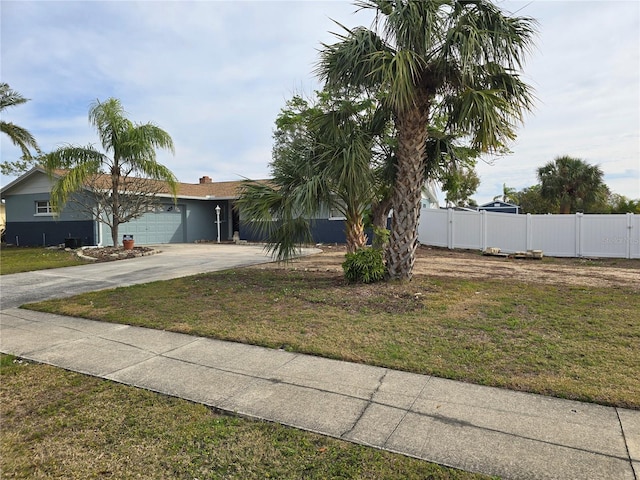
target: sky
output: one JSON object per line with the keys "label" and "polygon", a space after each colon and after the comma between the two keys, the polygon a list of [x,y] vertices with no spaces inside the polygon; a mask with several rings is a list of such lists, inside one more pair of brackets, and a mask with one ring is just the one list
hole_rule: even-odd
{"label": "sky", "polygon": [[[336,21],[348,27],[371,26],[372,13],[359,11],[350,1],[117,1],[0,1],[0,78],[31,101],[3,112],[3,118],[30,130],[44,152],[67,144],[99,146],[98,138],[86,115],[92,102],[113,97],[120,99],[130,119],[139,123],[153,122],[173,136],[176,155],[160,151],[158,161],[170,168],[181,182],[195,183],[205,174],[217,181],[269,178],[274,122],[285,102],[295,94],[310,95],[321,86],[313,72],[322,43],[335,43]],[[483,158],[476,167],[482,183],[473,198],[481,205],[503,192],[503,185],[519,190],[537,183],[536,169],[565,154],[601,166],[605,182],[614,193],[640,199],[640,3],[635,1],[498,1],[498,5],[506,11],[538,20],[536,46],[528,58],[521,77],[533,87],[537,99],[506,156]],[[2,161],[18,159],[20,151],[1,135],[0,154]],[[0,185],[7,185],[15,177],[2,177]]]}

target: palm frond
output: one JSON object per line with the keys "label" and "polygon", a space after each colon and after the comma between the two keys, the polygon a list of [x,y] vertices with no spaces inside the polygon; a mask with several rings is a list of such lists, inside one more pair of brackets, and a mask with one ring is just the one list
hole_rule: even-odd
{"label": "palm frond", "polygon": [[26,103],[29,99],[25,98],[18,92],[10,88],[8,84],[4,82],[0,83],[0,112],[8,107],[11,107]]}
{"label": "palm frond", "polygon": [[[54,211],[59,213],[73,194],[83,189],[89,184],[89,180],[99,174],[101,165],[104,157],[101,153],[89,148],[85,149],[78,147],[68,147],[60,149],[48,154],[43,157],[45,168],[51,173],[55,170],[62,169],[66,169],[67,173],[60,178],[52,187],[50,200]],[[70,162],[70,158],[78,159],[79,155],[83,158],[83,162]],[[72,168],[69,167],[73,164]]]}
{"label": "palm frond", "polygon": [[375,32],[362,27],[352,30],[342,27],[347,31],[347,35],[336,35],[341,41],[331,45],[323,44],[324,47],[320,54],[320,59],[315,69],[315,73],[330,86],[339,87],[366,88],[375,88],[388,79],[379,76],[380,72],[384,71],[381,64],[393,58],[393,51]]}
{"label": "palm frond", "polygon": [[25,159],[29,159],[33,158],[30,149],[31,148],[38,152],[40,151],[36,141],[32,134],[27,130],[10,122],[0,121],[0,132],[1,132],[7,135],[12,143],[21,149],[23,158]]}
{"label": "palm frond", "polygon": [[272,186],[246,180],[242,185],[241,192],[236,204],[242,218],[259,238],[265,239],[267,251],[275,257],[277,261],[288,261],[294,257],[302,244],[312,243],[312,239],[309,219],[299,215],[299,209],[295,199],[284,194],[278,189]]}

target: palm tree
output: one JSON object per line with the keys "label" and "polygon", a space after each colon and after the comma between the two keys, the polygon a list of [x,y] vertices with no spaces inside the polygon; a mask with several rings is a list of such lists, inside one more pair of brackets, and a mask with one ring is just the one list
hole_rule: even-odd
{"label": "palm tree", "polygon": [[411,279],[417,244],[417,227],[420,209],[421,189],[425,181],[426,143],[431,120],[445,115],[453,132],[468,134],[472,141],[472,147],[480,151],[497,151],[515,137],[515,125],[522,120],[522,113],[531,107],[532,97],[528,86],[520,80],[517,71],[521,68],[524,55],[531,45],[534,29],[532,19],[507,16],[487,0],[470,2],[454,0],[422,1],[398,0],[360,0],[355,3],[359,8],[376,10],[376,17],[371,28],[344,29],[346,33],[337,35],[339,42],[324,46],[316,72],[330,86],[351,87],[377,92],[383,97],[386,105],[393,113],[398,140],[396,177],[392,199],[393,214],[390,243],[386,254],[390,278]]}
{"label": "palm tree", "polygon": [[276,142],[270,183],[246,181],[240,197],[236,202],[237,206],[267,240],[269,251],[274,252],[278,260],[288,260],[294,253],[298,244],[311,242],[311,221],[320,213],[328,209],[345,218],[345,229],[348,251],[353,252],[366,245],[367,239],[364,229],[364,215],[370,205],[380,201],[381,168],[374,163],[374,145],[376,138],[382,134],[389,119],[385,111],[375,108],[375,102],[370,100],[327,96],[327,92],[319,92],[319,103],[311,107],[299,97],[294,97],[277,120]]}
{"label": "palm tree", "polygon": [[[33,159],[31,148],[37,153],[40,153],[36,140],[29,131],[13,123],[0,120],[0,131],[8,136],[11,142],[22,150],[22,157],[21,161],[15,162],[2,162],[2,174],[10,174],[26,170]],[[0,83],[0,113],[4,113],[4,109],[26,103],[28,99],[24,98],[21,94],[11,89],[7,83]]]}
{"label": "palm tree", "polygon": [[172,140],[168,133],[152,123],[135,124],[125,117],[125,112],[119,100],[111,98],[103,102],[97,101],[92,104],[89,111],[89,121],[96,129],[105,153],[95,149],[92,145],[86,147],[76,146],[62,147],[44,156],[45,167],[51,175],[63,173],[52,189],[51,202],[55,211],[60,212],[70,199],[80,203],[84,200],[83,196],[73,195],[87,189],[92,192],[93,198],[84,204],[97,220],[107,223],[111,229],[113,245],[118,246],[118,228],[121,223],[125,223],[146,213],[158,191],[165,189],[176,198],[177,181],[170,169],[156,162],[156,149],[167,149],[173,153],[174,149]]}
{"label": "palm tree", "polygon": [[541,196],[547,200],[559,202],[561,215],[586,209],[591,205],[599,201],[604,201],[609,192],[603,181],[603,172],[599,167],[590,165],[583,160],[566,156],[562,156],[538,169],[537,175],[541,185]]}
{"label": "palm tree", "polygon": [[502,195],[498,195],[493,198],[494,202],[495,201],[501,200],[506,203],[518,203],[516,198],[517,192],[515,188],[507,187],[506,183],[503,183],[503,191]]}

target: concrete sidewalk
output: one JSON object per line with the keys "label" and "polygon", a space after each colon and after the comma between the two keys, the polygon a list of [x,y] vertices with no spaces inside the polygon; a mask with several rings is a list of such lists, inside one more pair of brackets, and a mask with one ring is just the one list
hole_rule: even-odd
{"label": "concrete sidewalk", "polygon": [[513,479],[578,479],[637,480],[640,473],[640,411],[614,408],[480,386],[398,371],[168,332],[7,308],[0,313],[0,351],[45,363],[205,404],[230,413],[276,422],[466,470]]}

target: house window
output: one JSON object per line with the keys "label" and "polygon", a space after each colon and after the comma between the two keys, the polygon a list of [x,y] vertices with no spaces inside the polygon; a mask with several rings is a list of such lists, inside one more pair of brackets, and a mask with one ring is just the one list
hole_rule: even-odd
{"label": "house window", "polygon": [[[336,201],[329,206],[329,220],[345,220],[346,218],[343,212],[345,210],[343,201],[338,200],[334,200]],[[335,196],[332,197],[335,199]]]}
{"label": "house window", "polygon": [[53,210],[51,206],[50,201],[36,201],[35,204],[35,214],[38,215],[53,215]]}

